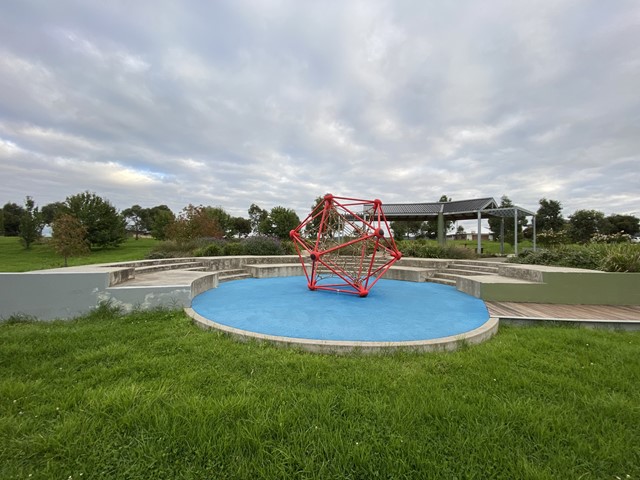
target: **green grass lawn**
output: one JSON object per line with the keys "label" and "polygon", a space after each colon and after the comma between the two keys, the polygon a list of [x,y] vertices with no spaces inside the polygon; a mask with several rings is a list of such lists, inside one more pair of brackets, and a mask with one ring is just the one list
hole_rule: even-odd
{"label": "green grass lawn", "polygon": [[[0,236],[0,272],[18,272],[63,267],[65,262],[62,257],[56,254],[50,246],[45,243],[33,244],[30,249],[25,249],[21,244],[18,237],[8,237]],[[103,263],[143,259],[159,241],[148,238],[133,239],[129,237],[121,246],[114,248],[93,249],[89,255],[78,257],[69,258],[67,263],[71,266]]]}
{"label": "green grass lawn", "polygon": [[0,324],[0,478],[66,479],[95,478],[105,479],[206,478],[414,479],[418,478],[593,479],[640,478],[640,334],[559,327],[529,328],[502,327],[494,340],[452,353],[330,356],[305,353],[253,343],[240,344],[220,334],[196,329],[183,312],[159,311],[120,316],[104,308],[72,322],[35,323],[11,322]]}

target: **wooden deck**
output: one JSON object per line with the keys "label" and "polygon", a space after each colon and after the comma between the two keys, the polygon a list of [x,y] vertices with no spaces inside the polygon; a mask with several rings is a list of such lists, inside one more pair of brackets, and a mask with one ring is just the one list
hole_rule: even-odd
{"label": "wooden deck", "polygon": [[491,317],[521,318],[525,319],[529,318],[534,319],[544,318],[545,319],[573,319],[596,320],[640,321],[640,305],[624,306],[594,305],[575,305],[553,304],[521,303],[511,302],[485,302]]}

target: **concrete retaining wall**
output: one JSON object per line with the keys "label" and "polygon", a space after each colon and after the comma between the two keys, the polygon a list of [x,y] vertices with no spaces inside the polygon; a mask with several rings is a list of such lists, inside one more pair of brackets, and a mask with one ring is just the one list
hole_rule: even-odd
{"label": "concrete retaining wall", "polygon": [[640,305],[640,273],[607,273],[598,271],[544,266],[520,265],[514,266],[500,265],[499,270],[501,276],[476,276],[458,279],[457,288],[461,291],[487,301],[547,303],[556,304],[613,305]]}
{"label": "concrete retaining wall", "polygon": [[13,315],[25,315],[43,320],[50,320],[58,318],[70,318],[81,315],[89,311],[98,304],[100,294],[106,291],[109,285],[110,277],[110,271],[102,272],[80,273],[76,272],[64,273],[50,273],[44,272],[12,273],[0,273],[0,319],[9,317]]}

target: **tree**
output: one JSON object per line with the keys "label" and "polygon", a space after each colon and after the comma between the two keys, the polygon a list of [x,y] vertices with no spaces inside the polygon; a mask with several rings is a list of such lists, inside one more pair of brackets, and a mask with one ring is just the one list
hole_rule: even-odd
{"label": "tree", "polygon": [[606,225],[604,214],[602,212],[593,210],[578,210],[569,217],[568,232],[569,237],[573,242],[580,243],[588,243],[593,235],[597,233],[603,233]]}
{"label": "tree", "polygon": [[24,212],[24,208],[14,203],[7,203],[3,206],[4,228],[4,236],[18,236],[20,231],[20,220]]}
{"label": "tree", "polygon": [[169,236],[169,228],[175,221],[175,216],[168,206],[164,205],[159,205],[149,209],[150,225],[150,229],[152,237],[158,240],[166,240]]}
{"label": "tree", "polygon": [[119,246],[126,238],[126,222],[109,201],[100,197],[93,193],[87,191],[76,195],[68,197],[65,202],[65,213],[75,216],[82,224],[86,229],[86,239],[90,245],[94,245],[102,247],[107,246]]}
{"label": "tree", "polygon": [[[420,235],[429,238],[436,238],[438,234],[438,222],[437,218],[422,223],[420,229]],[[445,220],[444,225],[444,234],[450,231],[454,228],[454,222]],[[438,201],[438,202],[442,203],[447,202],[451,202],[453,198],[451,198],[446,195],[442,195]]]}
{"label": "tree", "polygon": [[[504,237],[502,240],[506,243],[513,244],[515,240],[514,233],[514,215],[509,215],[501,218],[499,217],[492,217],[488,219],[490,229],[494,234],[496,239],[500,239],[501,226],[502,218],[504,219]],[[501,198],[500,208],[514,207],[514,205],[510,199],[504,194]],[[528,222],[526,218],[522,217],[518,217],[518,223],[517,225],[519,238],[525,225],[526,226]]]}
{"label": "tree", "polygon": [[543,198],[538,201],[540,206],[536,214],[536,229],[540,232],[546,232],[551,230],[555,232],[560,232],[565,226],[566,222],[561,213],[562,209],[561,202],[554,200],[549,200]]}
{"label": "tree", "polygon": [[606,223],[604,233],[609,234],[625,233],[633,236],[640,232],[640,220],[636,217],[632,215],[626,215],[612,214],[605,218]]}
{"label": "tree", "polygon": [[140,233],[146,233],[151,230],[150,223],[150,214],[149,209],[142,208],[141,206],[136,204],[122,211],[122,216],[127,220],[130,230],[134,232],[135,238],[138,241]]}
{"label": "tree", "polygon": [[64,266],[68,267],[68,257],[77,256],[89,253],[90,249],[86,239],[88,233],[86,228],[78,218],[68,214],[61,214],[53,221],[52,228],[52,239],[51,243],[57,254],[64,256]]}
{"label": "tree", "polygon": [[407,221],[393,221],[389,223],[392,230],[394,238],[397,240],[404,240],[406,237],[408,232]]}
{"label": "tree", "polygon": [[293,210],[280,206],[276,206],[271,210],[267,216],[261,223],[259,229],[260,233],[267,235],[272,235],[282,239],[288,239],[290,231],[296,228],[300,224],[300,220],[297,214]]}
{"label": "tree", "polygon": [[246,237],[252,232],[252,229],[250,220],[242,217],[232,217],[230,220],[230,231],[231,236]]}
{"label": "tree", "polygon": [[4,210],[0,209],[0,236],[3,236],[4,234]]}
{"label": "tree", "polygon": [[169,227],[168,232],[169,238],[181,243],[199,238],[222,238],[224,233],[219,223],[216,215],[211,213],[211,207],[197,206],[189,205],[183,209],[179,216]]}
{"label": "tree", "polygon": [[261,223],[265,220],[268,215],[268,211],[261,209],[257,204],[253,204],[248,208],[249,219],[251,224],[252,232],[254,233],[258,233],[260,228]]}
{"label": "tree", "polygon": [[219,207],[204,207],[205,214],[209,217],[215,219],[219,227],[222,231],[225,238],[229,238],[233,236],[232,229],[231,221],[231,217],[223,208]]}
{"label": "tree", "polygon": [[[437,236],[437,222],[428,223],[430,222],[417,220],[413,221],[400,220],[390,222],[390,226],[393,231],[394,238],[401,240],[408,236],[416,238],[423,238],[427,237],[429,238]],[[432,226],[435,230],[430,230]]]}
{"label": "tree", "polygon": [[64,212],[65,208],[65,204],[62,202],[55,202],[45,205],[41,208],[41,212],[43,224],[48,225],[52,225],[56,217]]}
{"label": "tree", "polygon": [[19,235],[22,243],[26,249],[29,249],[31,245],[41,237],[43,225],[41,215],[32,198],[27,196],[25,200],[25,204],[24,211],[20,219],[20,230]]}

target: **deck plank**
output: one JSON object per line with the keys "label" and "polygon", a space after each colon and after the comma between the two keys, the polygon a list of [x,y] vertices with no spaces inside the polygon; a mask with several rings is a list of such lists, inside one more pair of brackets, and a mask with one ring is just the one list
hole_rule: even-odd
{"label": "deck plank", "polygon": [[532,318],[567,319],[621,320],[640,320],[640,305],[620,306],[598,305],[575,305],[553,304],[525,303],[511,302],[485,302],[492,317]]}

